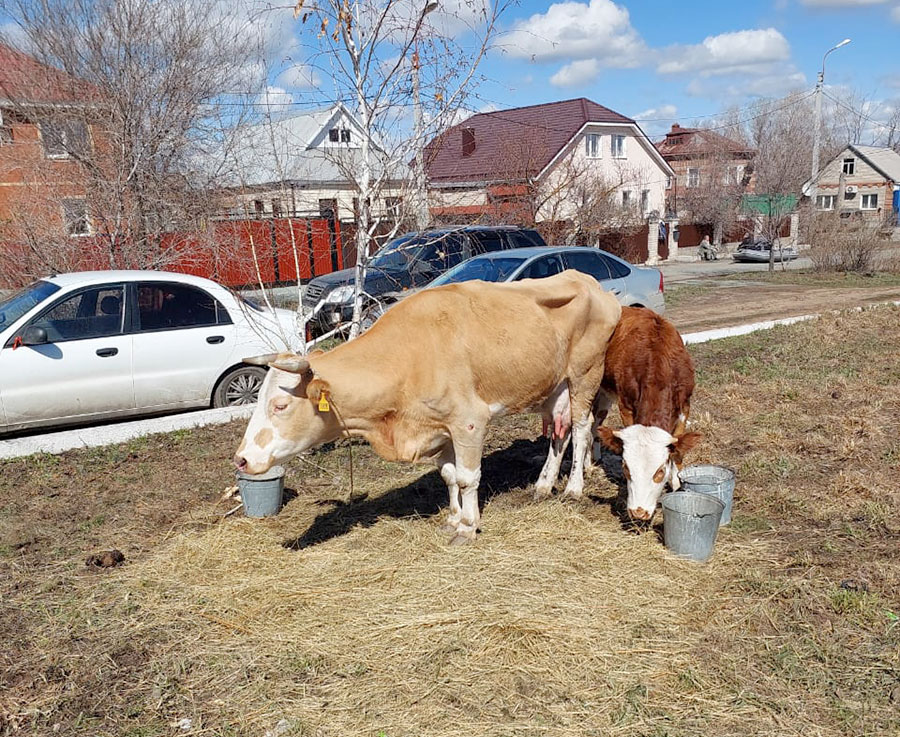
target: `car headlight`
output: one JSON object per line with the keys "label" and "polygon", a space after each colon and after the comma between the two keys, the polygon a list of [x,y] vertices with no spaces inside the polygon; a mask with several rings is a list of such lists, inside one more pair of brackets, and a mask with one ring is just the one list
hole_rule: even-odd
{"label": "car headlight", "polygon": [[330,292],[325,299],[325,303],[330,304],[344,303],[349,302],[353,299],[354,291],[354,287],[350,285],[339,287]]}

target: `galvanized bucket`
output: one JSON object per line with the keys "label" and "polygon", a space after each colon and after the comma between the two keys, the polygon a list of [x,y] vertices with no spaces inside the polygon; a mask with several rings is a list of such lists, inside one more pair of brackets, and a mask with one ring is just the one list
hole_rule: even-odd
{"label": "galvanized bucket", "polygon": [[688,491],[665,494],[662,503],[664,518],[664,541],[667,548],[680,557],[700,562],[708,560],[712,555],[724,504],[718,499],[710,495]]}
{"label": "galvanized bucket", "polygon": [[237,472],[236,476],[245,515],[249,517],[261,517],[270,516],[278,513],[282,507],[284,486],[284,469],[280,466],[274,466],[265,473],[256,475]]}
{"label": "galvanized bucket", "polygon": [[720,525],[726,525],[730,523],[731,519],[735,481],[735,473],[732,469],[720,466],[699,464],[687,467],[681,470],[679,474],[684,490],[712,495],[723,503],[725,507],[721,520]]}

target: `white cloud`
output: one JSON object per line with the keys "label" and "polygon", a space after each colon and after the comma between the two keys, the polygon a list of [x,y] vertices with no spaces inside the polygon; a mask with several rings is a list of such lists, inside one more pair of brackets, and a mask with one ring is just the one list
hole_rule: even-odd
{"label": "white cloud", "polygon": [[735,81],[727,81],[710,77],[702,77],[691,81],[685,89],[688,94],[697,97],[703,97],[717,99],[739,100],[748,97],[781,97],[806,86],[806,76],[791,66],[784,70],[773,74],[765,74],[754,78]]}
{"label": "white cloud", "polygon": [[661,52],[661,60],[656,69],[660,74],[675,74],[699,71],[702,75],[718,75],[738,73],[770,72],[772,63],[787,61],[790,56],[790,47],[784,36],[774,28],[736,31],[707,37],[702,43],[688,46],[673,46]]}
{"label": "white cloud", "polygon": [[900,23],[900,4],[891,10],[891,18],[896,22]]}
{"label": "white cloud", "polygon": [[516,22],[514,28],[499,39],[500,46],[511,56],[541,62],[548,61],[593,59],[599,67],[629,68],[639,66],[647,51],[645,43],[631,24],[628,9],[609,0],[590,0],[589,4],[578,2],[564,2],[552,4],[547,11]]}
{"label": "white cloud", "polygon": [[631,116],[637,121],[648,120],[667,120],[676,118],[678,109],[674,104],[665,104],[655,108],[651,108]]}
{"label": "white cloud", "polygon": [[554,74],[550,79],[551,84],[558,87],[571,87],[583,85],[596,79],[600,72],[600,66],[596,59],[585,59],[583,60],[578,60],[566,65]]}
{"label": "white cloud", "polygon": [[269,85],[264,92],[260,93],[256,102],[264,110],[271,112],[283,112],[291,109],[293,101],[293,96],[284,89],[280,87]]}
{"label": "white cloud", "polygon": [[321,77],[315,69],[305,64],[293,64],[282,71],[275,80],[277,84],[287,88],[296,89],[308,89],[315,88],[321,85]]}

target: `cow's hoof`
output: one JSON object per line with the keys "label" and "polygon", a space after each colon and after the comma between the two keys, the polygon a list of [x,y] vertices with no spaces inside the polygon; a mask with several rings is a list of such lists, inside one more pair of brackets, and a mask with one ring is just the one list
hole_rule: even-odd
{"label": "cow's hoof", "polygon": [[552,496],[552,486],[548,487],[535,485],[533,497],[534,501],[540,501],[548,499]]}
{"label": "cow's hoof", "polygon": [[579,490],[573,490],[567,489],[561,494],[561,498],[565,500],[580,501],[583,497],[583,491]]}
{"label": "cow's hoof", "polygon": [[458,533],[450,539],[448,544],[451,546],[460,546],[469,544],[474,542],[475,539],[474,536],[464,533]]}
{"label": "cow's hoof", "polygon": [[451,522],[446,521],[439,528],[441,532],[450,533],[456,533],[457,529],[457,525]]}

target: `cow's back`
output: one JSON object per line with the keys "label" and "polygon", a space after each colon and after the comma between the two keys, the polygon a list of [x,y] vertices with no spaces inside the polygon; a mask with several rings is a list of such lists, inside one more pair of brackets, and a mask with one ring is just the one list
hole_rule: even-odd
{"label": "cow's back", "polygon": [[671,432],[675,430],[680,415],[687,409],[694,387],[694,369],[692,360],[679,333],[672,323],[646,308],[624,307],[618,324],[611,338],[607,352],[603,383],[604,390],[617,396],[620,406],[628,409],[633,415],[633,423],[659,427]]}

